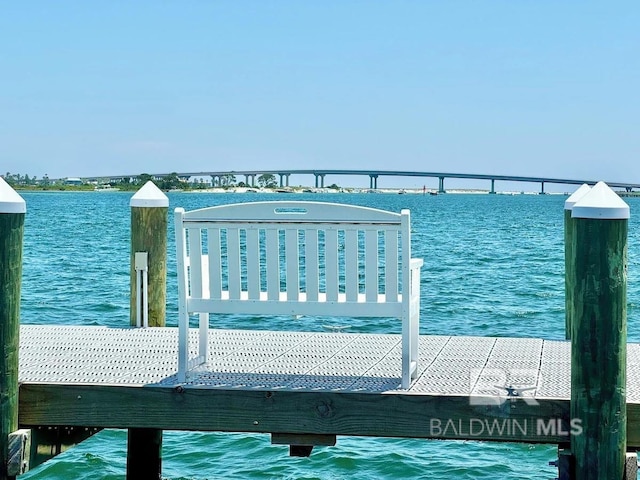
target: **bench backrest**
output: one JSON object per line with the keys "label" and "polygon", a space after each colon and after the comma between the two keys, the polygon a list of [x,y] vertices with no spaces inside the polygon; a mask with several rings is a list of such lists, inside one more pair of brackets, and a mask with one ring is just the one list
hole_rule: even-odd
{"label": "bench backrest", "polygon": [[276,201],[244,203],[211,207],[187,212],[180,208],[175,210],[179,295],[189,312],[320,315],[374,317],[399,317],[408,311],[409,295],[402,295],[404,288],[410,288],[410,222],[408,209],[398,213],[351,205],[314,202]]}

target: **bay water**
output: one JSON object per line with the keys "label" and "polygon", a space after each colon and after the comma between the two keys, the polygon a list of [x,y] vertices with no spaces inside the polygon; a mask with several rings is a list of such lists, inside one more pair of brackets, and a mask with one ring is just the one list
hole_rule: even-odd
{"label": "bay water", "polygon": [[[564,340],[564,274],[563,207],[566,195],[407,194],[231,193],[226,194],[169,192],[170,210],[168,245],[167,326],[177,326],[177,292],[172,209],[179,206],[189,210],[218,204],[270,200],[307,200],[354,204],[400,212],[404,207],[411,210],[413,256],[425,259],[421,275],[421,334],[534,337]],[[288,447],[271,445],[269,435],[192,432],[165,432],[163,446],[163,478],[174,480],[200,479],[493,479],[497,478],[552,479],[558,471],[547,463],[556,458],[556,445],[339,437],[336,447],[317,447],[309,458],[289,458]],[[128,326],[129,318],[130,192],[20,192],[27,204],[25,229],[21,319],[22,324],[46,324]],[[125,478],[127,431],[106,430],[19,478],[27,479],[121,479]],[[640,206],[639,198],[624,198],[630,206],[628,292],[628,341],[640,342],[640,230],[635,214]],[[353,322],[350,332],[399,333],[398,325],[375,321]],[[212,326],[223,328],[243,328],[232,315],[219,319],[211,318]],[[281,329],[266,318],[251,322],[250,329]],[[314,330],[323,327],[301,323],[296,328]]]}

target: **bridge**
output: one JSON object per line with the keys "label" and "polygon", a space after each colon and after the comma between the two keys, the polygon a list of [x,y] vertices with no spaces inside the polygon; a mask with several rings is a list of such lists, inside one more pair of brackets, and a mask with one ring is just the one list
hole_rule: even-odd
{"label": "bridge", "polygon": [[[331,170],[305,169],[282,169],[278,170],[211,171],[177,173],[178,177],[186,179],[193,177],[212,177],[214,185],[221,185],[221,179],[230,176],[245,176],[245,185],[256,186],[256,177],[263,175],[273,175],[279,177],[279,187],[289,186],[289,176],[294,175],[313,175],[315,179],[315,187],[324,188],[326,175],[369,176],[369,188],[378,189],[378,177],[426,177],[439,179],[438,193],[445,193],[445,178],[485,180],[490,181],[490,193],[496,193],[495,186],[496,181],[539,183],[541,187],[540,193],[545,194],[545,184],[579,185],[584,184],[594,185],[599,180],[589,179],[575,179],[503,175],[431,172],[409,171],[377,170],[345,170],[335,169]],[[611,188],[623,188],[629,192],[635,189],[640,189],[640,184],[610,181],[605,181]],[[137,177],[139,175],[117,175],[82,179],[89,181],[99,179],[114,181]],[[152,178],[160,178],[168,176],[174,173],[151,174]]]}

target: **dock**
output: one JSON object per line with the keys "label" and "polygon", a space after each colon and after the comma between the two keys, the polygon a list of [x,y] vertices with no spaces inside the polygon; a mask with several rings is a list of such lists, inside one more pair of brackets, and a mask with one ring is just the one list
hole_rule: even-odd
{"label": "dock", "polygon": [[[87,326],[20,326],[19,416],[22,429],[47,426],[250,432],[307,436],[337,435],[484,440],[562,444],[569,441],[570,385],[570,342],[525,338],[441,336],[420,335],[420,375],[408,390],[400,389],[400,335],[239,330],[212,330],[209,335],[211,350],[208,362],[183,383],[177,381],[177,330],[171,327],[142,329]],[[640,447],[640,344],[629,344],[627,389],[628,447]],[[191,337],[195,346],[195,329]]]}

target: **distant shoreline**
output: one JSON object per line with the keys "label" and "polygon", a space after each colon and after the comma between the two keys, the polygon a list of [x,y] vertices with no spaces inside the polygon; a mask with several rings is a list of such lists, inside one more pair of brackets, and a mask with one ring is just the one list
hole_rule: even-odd
{"label": "distant shoreline", "polygon": [[[444,193],[439,193],[437,189],[409,188],[381,188],[377,189],[363,188],[350,188],[346,187],[337,189],[327,188],[293,187],[266,188],[252,187],[235,187],[225,188],[211,187],[211,188],[192,190],[185,190],[181,193],[191,193],[195,194],[204,193],[213,193],[217,194],[234,193],[246,193],[250,195],[252,193],[280,193],[284,195],[288,193],[316,193],[329,194],[333,193],[366,194],[396,194],[429,195],[464,194],[490,194],[489,190],[475,189],[449,189]],[[496,192],[497,195],[536,195],[541,194],[538,192],[527,192],[523,191],[517,192],[506,191]],[[568,195],[568,192],[553,192],[544,194],[552,195]]]}
{"label": "distant shoreline", "polygon": [[[227,194],[238,193],[250,195],[254,193],[281,194],[303,194],[307,193],[330,194],[338,193],[355,194],[393,194],[426,195],[434,196],[452,194],[470,194],[487,195],[491,193],[487,190],[477,189],[447,189],[445,193],[440,193],[435,189],[411,188],[383,188],[375,189],[354,187],[330,188],[300,187],[277,187],[273,188],[253,187],[231,187],[225,188],[211,187],[200,189],[178,189],[166,191],[170,193],[203,194]],[[16,191],[24,192],[47,193],[83,192],[92,193],[136,193],[136,189],[121,189],[116,187],[92,189],[84,188],[76,188],[72,186],[66,186],[62,188],[31,188],[17,187]],[[495,195],[540,195],[540,192],[532,191],[497,191]],[[640,192],[616,192],[621,196],[640,196]],[[569,195],[569,192],[545,192],[545,195]]]}

